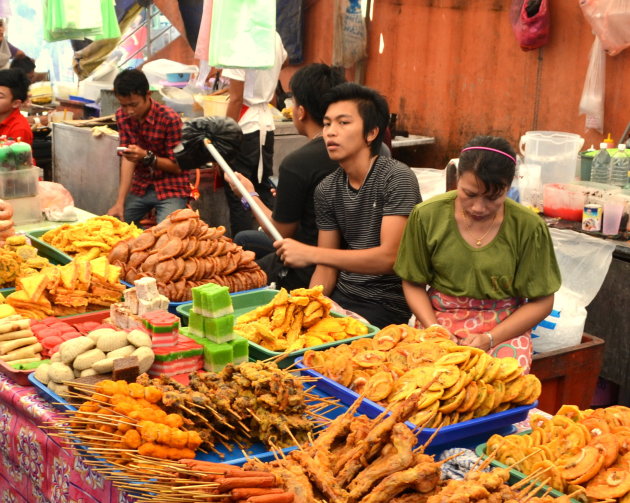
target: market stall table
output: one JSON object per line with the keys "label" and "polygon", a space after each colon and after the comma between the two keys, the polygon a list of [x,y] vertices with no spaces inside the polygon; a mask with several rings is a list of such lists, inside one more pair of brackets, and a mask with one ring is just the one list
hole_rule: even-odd
{"label": "market stall table", "polygon": [[78,502],[121,503],[134,501],[85,464],[69,450],[63,448],[58,440],[48,434],[42,429],[46,424],[60,419],[60,415],[55,411],[52,405],[42,400],[32,386],[20,386],[7,377],[0,375],[0,444],[2,468],[0,472],[0,501],[53,503]]}

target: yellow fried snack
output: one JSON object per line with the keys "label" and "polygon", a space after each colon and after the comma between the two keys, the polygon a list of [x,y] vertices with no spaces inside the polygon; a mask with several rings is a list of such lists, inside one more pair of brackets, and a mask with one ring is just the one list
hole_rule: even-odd
{"label": "yellow fried snack", "polygon": [[143,232],[133,224],[128,224],[110,216],[98,216],[76,224],[66,224],[47,232],[42,236],[42,240],[59,249],[69,254],[79,256],[88,255],[89,259],[108,254],[112,247],[121,241],[139,236]]}
{"label": "yellow fried snack", "polygon": [[323,286],[319,286],[309,289],[301,288],[288,292],[283,287],[270,302],[238,317],[234,329],[236,333],[272,351],[292,351],[352,337],[367,334],[368,329],[362,322],[349,318],[338,318],[329,316],[332,302],[323,295]]}

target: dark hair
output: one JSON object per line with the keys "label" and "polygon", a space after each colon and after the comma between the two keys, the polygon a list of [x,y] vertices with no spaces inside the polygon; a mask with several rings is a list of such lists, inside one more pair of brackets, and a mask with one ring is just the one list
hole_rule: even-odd
{"label": "dark hair", "polygon": [[516,154],[508,141],[501,137],[485,136],[476,136],[463,148],[478,147],[485,147],[503,152],[509,155],[512,159],[501,153],[483,149],[475,149],[463,151],[460,155],[458,167],[458,176],[470,171],[483,182],[486,188],[486,194],[491,197],[496,197],[504,190],[511,186],[515,173],[515,162]]}
{"label": "dark hair", "polygon": [[21,58],[13,59],[10,65],[11,70],[15,68],[22,70],[26,75],[34,71],[36,66],[34,60],[28,57],[23,57]]}
{"label": "dark hair", "polygon": [[120,96],[127,97],[133,95],[146,96],[149,91],[149,83],[146,77],[142,71],[135,69],[127,69],[120,72],[116,77],[113,84],[114,88],[114,94]]}
{"label": "dark hair", "polygon": [[367,138],[367,136],[374,128],[378,128],[378,133],[375,139],[371,142],[370,148],[372,155],[376,155],[380,150],[383,139],[389,120],[389,110],[388,105],[384,97],[376,91],[370,88],[353,83],[343,83],[331,89],[324,97],[324,104],[327,109],[331,104],[342,101],[354,101],[357,105],[359,113],[363,121],[364,137]]}
{"label": "dark hair", "polygon": [[28,91],[30,83],[25,73],[20,69],[6,69],[4,70],[0,70],[0,85],[9,88],[12,94],[13,100],[17,100],[26,101],[28,96]]}
{"label": "dark hair", "polygon": [[311,118],[321,126],[323,123],[323,118],[327,107],[323,98],[325,93],[334,87],[345,82],[344,70],[340,67],[331,67],[325,64],[319,63],[315,63],[306,66],[297,71],[291,78],[289,83],[294,99],[295,104],[303,106],[306,110]]}

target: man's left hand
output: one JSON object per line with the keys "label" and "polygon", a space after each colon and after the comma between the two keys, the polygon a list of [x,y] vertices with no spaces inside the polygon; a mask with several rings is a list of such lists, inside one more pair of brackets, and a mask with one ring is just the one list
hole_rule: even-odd
{"label": "man's left hand", "polygon": [[136,163],[140,163],[147,154],[146,150],[136,145],[128,145],[126,150],[120,154],[126,159],[132,162]]}
{"label": "man's left hand", "polygon": [[286,266],[297,268],[306,267],[315,263],[313,260],[313,251],[314,247],[307,245],[293,239],[287,239],[289,238],[277,241],[273,244],[276,249],[276,253],[281,259]]}

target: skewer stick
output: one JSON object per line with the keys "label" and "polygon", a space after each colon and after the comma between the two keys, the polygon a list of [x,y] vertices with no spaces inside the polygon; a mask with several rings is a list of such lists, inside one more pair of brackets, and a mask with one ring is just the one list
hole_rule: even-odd
{"label": "skewer stick", "polygon": [[285,424],[283,424],[285,430],[291,438],[295,444],[297,448],[301,451],[303,451],[303,449],[301,445],[297,440],[294,435],[291,431],[289,427]]}
{"label": "skewer stick", "polygon": [[440,466],[453,459],[461,455],[466,451],[463,450],[446,458],[435,463],[439,466]]}

